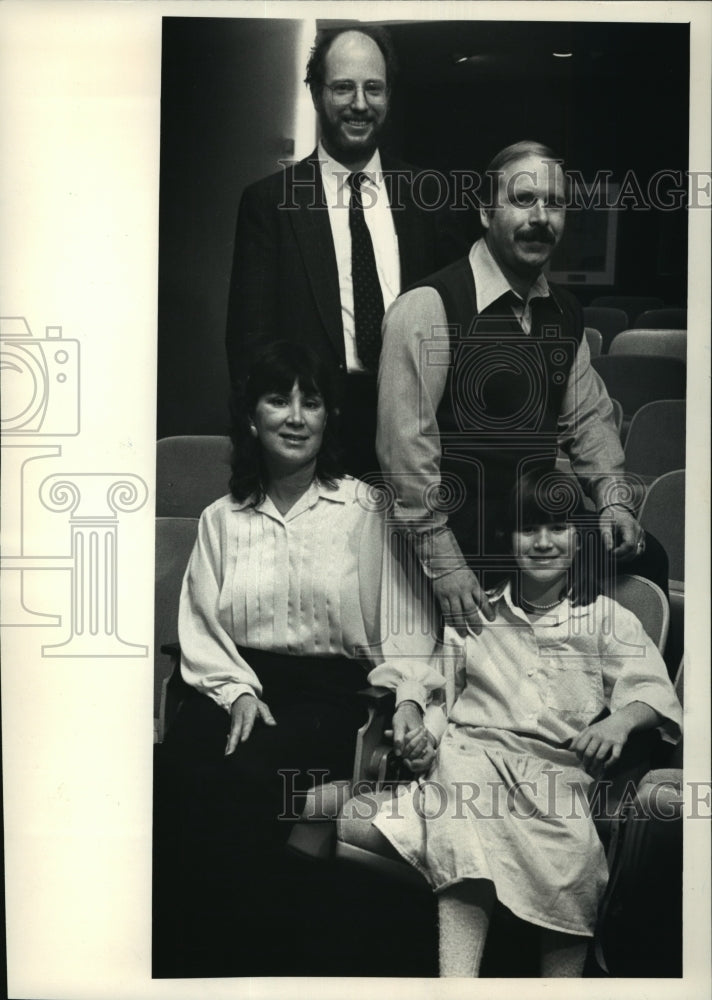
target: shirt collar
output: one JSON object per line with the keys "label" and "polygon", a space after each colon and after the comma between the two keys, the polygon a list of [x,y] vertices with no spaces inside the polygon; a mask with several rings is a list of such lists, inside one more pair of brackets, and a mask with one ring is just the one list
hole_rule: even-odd
{"label": "shirt collar", "polygon": [[[579,619],[588,615],[589,611],[587,604],[574,606],[568,597],[552,610],[551,616],[546,616],[537,624],[544,624],[559,625],[572,619]],[[529,623],[529,620],[521,608],[514,605],[512,598],[511,580],[507,580],[486,594],[493,605],[501,601],[514,616]],[[554,620],[548,621],[549,617]]]}
{"label": "shirt collar", "polygon": [[[317,147],[317,158],[321,166],[322,180],[326,188],[335,191],[339,191],[347,185],[347,181],[351,171],[328,154],[320,141]],[[367,182],[373,185],[379,191],[383,186],[384,182],[379,150],[377,148],[370,159],[361,172],[367,174]]]}
{"label": "shirt collar", "polygon": [[[525,305],[536,297],[550,297],[551,290],[547,280],[543,273],[538,276],[529,291],[526,302],[513,290],[491,253],[485,239],[481,238],[475,242],[470,251],[469,258],[475,282],[477,310],[479,314],[504,295],[515,295]],[[556,297],[552,295],[553,301],[559,306]]]}
{"label": "shirt collar", "polygon": [[347,489],[344,484],[344,480],[339,480],[335,489],[314,479],[304,494],[296,502],[284,518],[279,513],[268,495],[259,504],[254,504],[254,496],[248,497],[241,501],[233,501],[231,508],[234,511],[241,511],[251,507],[255,512],[261,513],[284,520],[289,520],[304,510],[314,506],[321,499],[333,502],[345,504],[349,498]]}

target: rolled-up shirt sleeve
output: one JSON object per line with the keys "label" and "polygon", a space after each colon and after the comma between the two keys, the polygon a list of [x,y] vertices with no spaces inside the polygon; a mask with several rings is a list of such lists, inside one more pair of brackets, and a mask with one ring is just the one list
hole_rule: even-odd
{"label": "rolled-up shirt sleeve", "polygon": [[659,728],[664,738],[669,742],[677,742],[681,735],[682,709],[671,682],[663,659],[656,646],[645,632],[639,620],[628,610],[615,602],[604,598],[602,638],[602,659],[604,686],[609,697],[611,713],[635,701],[643,702],[660,714],[664,720]]}
{"label": "rolled-up shirt sleeve", "polygon": [[598,511],[615,502],[634,507],[636,502],[635,493],[631,491],[632,478],[624,473],[624,455],[616,425],[612,403],[602,380],[591,364],[588,344],[584,336],[577,352],[567,383],[558,422],[558,440],[560,446],[570,459],[573,471],[596,504]]}
{"label": "rolled-up shirt sleeve", "polygon": [[428,362],[423,347],[425,342],[437,352],[437,341],[441,341],[445,357],[449,346],[446,315],[441,298],[433,288],[418,288],[400,297],[389,308],[384,319],[383,342],[379,371],[378,427],[376,449],[382,469],[394,492],[393,516],[401,531],[407,532],[427,576],[435,579],[467,564],[443,514],[427,502],[434,495],[441,482],[440,466],[441,448],[437,419],[437,410],[445,390],[448,364]]}
{"label": "rolled-up shirt sleeve", "polygon": [[262,695],[262,687],[256,674],[240,655],[227,628],[230,608],[221,608],[221,593],[226,562],[227,542],[224,531],[224,521],[211,517],[212,507],[201,515],[197,538],[184,579],[180,598],[178,627],[181,652],[181,672],[185,681],[210,697],[228,711],[235,700],[242,694]]}

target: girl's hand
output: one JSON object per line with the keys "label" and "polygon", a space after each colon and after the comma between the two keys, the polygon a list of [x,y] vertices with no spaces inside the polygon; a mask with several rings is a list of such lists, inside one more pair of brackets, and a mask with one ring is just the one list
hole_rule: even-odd
{"label": "girl's hand", "polygon": [[251,694],[241,694],[233,703],[230,710],[231,722],[231,727],[226,746],[225,756],[232,754],[240,742],[244,742],[249,738],[255,723],[255,719],[259,716],[265,724],[272,726],[277,725],[267,704]]}
{"label": "girl's hand", "polygon": [[615,713],[585,728],[572,742],[571,747],[579,756],[586,771],[594,776],[598,776],[606,769],[612,766],[619,758],[630,733],[630,725],[619,713]]}
{"label": "girl's hand", "polygon": [[630,734],[635,731],[649,729],[662,724],[663,718],[655,709],[643,702],[636,701],[628,704],[614,712],[609,716],[586,727],[571,743],[571,748],[581,757],[584,768],[596,778],[617,761]]}
{"label": "girl's hand", "polygon": [[404,761],[410,770],[415,774],[421,774],[429,769],[433,761],[436,754],[435,739],[431,733],[426,730],[426,736],[427,742],[423,751],[416,758],[415,756],[405,757]]}
{"label": "girl's hand", "polygon": [[393,738],[394,750],[397,757],[417,757],[426,747],[427,742],[426,731],[422,721],[422,712],[419,705],[412,701],[403,701],[398,706],[393,716]]}

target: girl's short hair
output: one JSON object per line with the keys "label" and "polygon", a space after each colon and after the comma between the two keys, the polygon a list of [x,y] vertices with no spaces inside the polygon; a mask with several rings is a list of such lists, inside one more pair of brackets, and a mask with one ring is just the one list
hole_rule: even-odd
{"label": "girl's short hair", "polygon": [[[533,469],[522,475],[511,490],[506,508],[504,527],[510,549],[513,533],[536,525],[565,523],[574,525],[577,535],[577,546],[570,572],[570,598],[574,605],[591,604],[603,590],[610,558],[605,551],[596,512],[588,508],[582,488],[574,475],[556,470]],[[511,578],[513,595],[518,603],[519,572],[514,568]]]}
{"label": "girl's short hair", "polygon": [[245,377],[233,388],[231,396],[231,440],[233,445],[231,467],[230,491],[233,497],[240,502],[252,496],[255,504],[260,503],[265,497],[268,479],[260,442],[250,433],[250,425],[259,399],[270,391],[289,395],[296,380],[304,393],[318,393],[324,401],[327,417],[322,444],[316,460],[316,476],[324,484],[335,488],[338,481],[344,474],[338,436],[338,412],[335,388],[330,368],[316,353],[306,346],[282,339],[254,350]]}

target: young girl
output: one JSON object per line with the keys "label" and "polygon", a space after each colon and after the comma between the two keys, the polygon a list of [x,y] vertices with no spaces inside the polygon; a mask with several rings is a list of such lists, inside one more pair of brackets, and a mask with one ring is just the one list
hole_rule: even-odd
{"label": "young girl", "polygon": [[556,473],[525,475],[514,490],[508,512],[513,567],[507,580],[489,593],[497,616],[478,635],[462,639],[446,628],[442,674],[455,673],[444,713],[428,707],[424,724],[402,723],[444,680],[431,668],[384,665],[371,672],[370,682],[395,688],[398,707],[394,721],[397,747],[416,773],[431,769],[395,801],[382,806],[374,824],[403,856],[424,875],[438,895],[441,976],[477,976],[495,898],[521,918],[541,928],[541,975],[580,977],[608,872],[605,857],[584,797],[594,779],[615,762],[632,732],[659,726],[664,738],[674,743],[680,736],[681,710],[659,652],[632,614],[601,592],[596,529],[589,524],[577,481]]}

